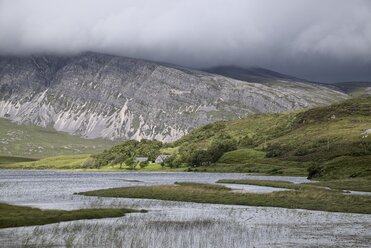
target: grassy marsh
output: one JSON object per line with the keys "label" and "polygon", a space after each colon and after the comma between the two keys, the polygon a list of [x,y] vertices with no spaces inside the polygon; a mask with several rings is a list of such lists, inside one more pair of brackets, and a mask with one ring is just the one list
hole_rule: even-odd
{"label": "grassy marsh", "polygon": [[89,209],[83,209],[67,211],[65,210],[43,210],[35,208],[22,206],[18,206],[0,203],[0,228],[4,228],[24,226],[41,225],[66,221],[86,219],[94,219],[107,218],[118,217],[123,216],[128,213],[139,212],[136,210],[121,208],[111,208]]}
{"label": "grassy marsh", "polygon": [[359,178],[355,179],[347,179],[337,180],[319,181],[310,183],[310,185],[315,185],[332,188],[332,189],[345,190],[360,191],[367,192],[371,192],[371,178]]}
{"label": "grassy marsh", "polygon": [[339,191],[343,190],[347,190],[367,192],[371,192],[371,180],[368,178],[358,178],[356,179],[344,179],[338,180],[320,181],[316,181],[308,183],[297,184],[290,182],[286,181],[268,180],[244,180],[226,179],[218,180],[217,183],[242,184],[252,185],[273,187],[280,188],[295,189],[293,190],[309,189],[317,187],[326,187],[332,190]]}
{"label": "grassy marsh", "polygon": [[266,194],[240,193],[234,192],[230,189],[221,185],[189,183],[178,183],[173,185],[145,186],[106,189],[79,193],[88,196],[110,197],[154,199],[176,201],[203,203],[256,206],[265,206],[289,208],[295,208],[336,212],[363,213],[371,214],[371,197],[367,196],[363,196],[345,195],[339,192],[311,186],[304,186],[298,190],[274,192]]}
{"label": "grassy marsh", "polygon": [[223,180],[218,180],[217,183],[234,184],[243,184],[260,186],[264,186],[278,188],[284,188],[288,189],[299,190],[304,189],[309,187],[313,187],[312,185],[302,184],[296,184],[288,181],[270,180],[253,180],[243,179],[239,180],[231,179],[221,179]]}

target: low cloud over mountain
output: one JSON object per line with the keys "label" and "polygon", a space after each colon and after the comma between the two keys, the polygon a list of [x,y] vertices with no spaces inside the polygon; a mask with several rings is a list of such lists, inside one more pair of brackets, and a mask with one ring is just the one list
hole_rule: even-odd
{"label": "low cloud over mountain", "polygon": [[93,51],[173,63],[196,68],[203,68],[221,65],[235,65],[240,67],[257,66],[268,68],[309,80],[330,81],[371,80],[371,1],[365,0],[283,0],[279,1],[273,0],[206,0],[202,1],[190,0],[138,0],[134,1],[124,0],[81,0],[77,1],[67,0],[1,0],[0,5],[0,54],[5,54],[56,53],[60,54]]}

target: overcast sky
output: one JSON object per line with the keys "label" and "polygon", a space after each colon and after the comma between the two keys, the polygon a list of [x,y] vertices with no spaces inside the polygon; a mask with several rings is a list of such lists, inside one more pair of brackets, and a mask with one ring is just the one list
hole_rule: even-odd
{"label": "overcast sky", "polygon": [[199,68],[221,65],[258,66],[276,70],[283,73],[318,81],[330,81],[371,80],[371,0],[0,0],[0,54],[61,53],[76,53],[84,51],[93,51],[161,61]]}

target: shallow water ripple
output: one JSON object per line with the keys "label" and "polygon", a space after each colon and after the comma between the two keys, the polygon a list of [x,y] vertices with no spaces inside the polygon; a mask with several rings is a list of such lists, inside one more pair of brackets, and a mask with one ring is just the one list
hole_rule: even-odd
{"label": "shallow water ripple", "polygon": [[[95,220],[82,220],[34,227],[0,229],[0,247],[46,247],[51,246],[74,247],[188,247],[216,248],[232,247],[368,247],[371,242],[371,215],[337,213],[279,208],[234,206],[210,204],[187,203],[142,199],[124,199],[89,197],[76,195],[72,193],[103,188],[143,185],[169,184],[178,181],[213,183],[220,179],[259,179],[286,180],[296,182],[306,182],[306,178],[268,177],[249,176],[245,174],[230,173],[100,173],[53,172],[46,171],[0,171],[0,201],[43,208],[66,209],[109,207],[125,207],[143,209],[149,209],[148,214],[137,213],[118,218],[111,218]],[[136,182],[130,180],[141,180]]]}

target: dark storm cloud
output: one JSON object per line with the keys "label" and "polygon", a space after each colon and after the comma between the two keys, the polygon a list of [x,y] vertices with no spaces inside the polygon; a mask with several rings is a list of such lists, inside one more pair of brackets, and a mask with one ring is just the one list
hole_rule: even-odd
{"label": "dark storm cloud", "polygon": [[260,66],[311,79],[328,81],[335,80],[371,80],[371,1],[366,0],[178,0],[24,0],[0,0],[0,54],[24,54],[45,52],[52,53],[75,53],[87,50],[169,62],[194,67],[205,67],[223,64],[245,66]]}

